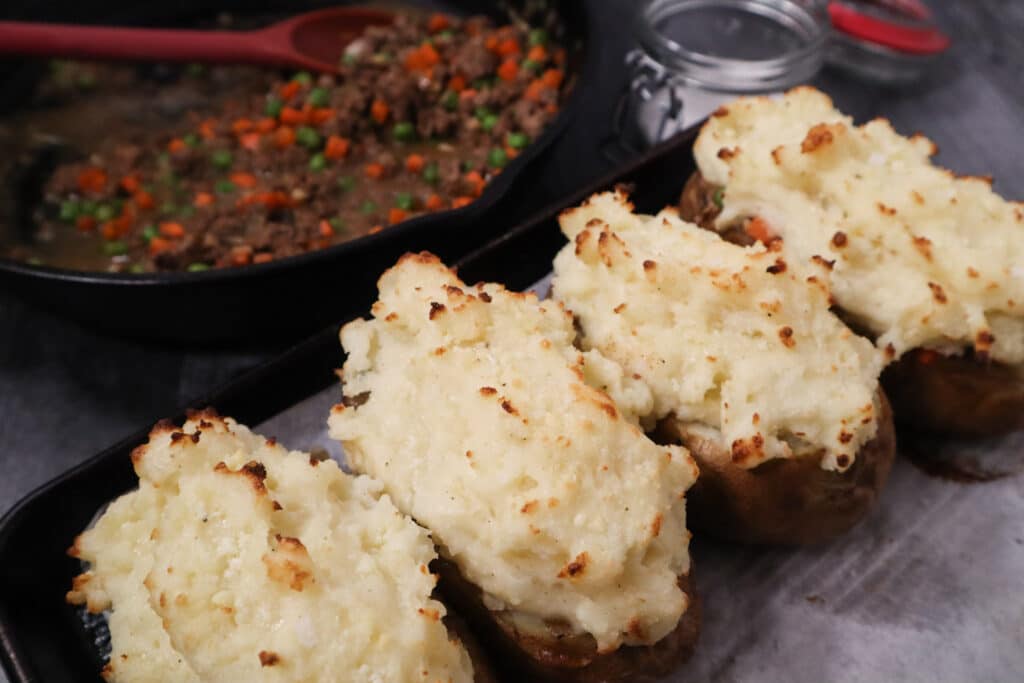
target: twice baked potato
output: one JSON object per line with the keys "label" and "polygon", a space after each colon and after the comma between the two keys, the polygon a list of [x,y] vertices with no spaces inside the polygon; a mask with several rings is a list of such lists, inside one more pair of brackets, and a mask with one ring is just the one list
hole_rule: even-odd
{"label": "twice baked potato", "polygon": [[584,354],[574,347],[573,317],[558,304],[487,283],[470,288],[431,254],[407,255],[381,277],[372,319],[349,322],[340,335],[348,356],[343,371],[344,402],[332,409],[329,433],[341,441],[352,468],[380,479],[396,505],[430,530],[438,548],[442,592],[457,605],[487,646],[501,653],[501,664],[529,674],[512,680],[625,681],[661,675],[688,656],[696,640],[698,619],[691,585],[684,497],[698,472],[685,448],[655,444],[597,386],[614,382],[621,392],[642,388],[596,351]]}
{"label": "twice baked potato", "polygon": [[862,519],[886,482],[895,450],[891,412],[877,381],[884,358],[868,341],[855,335],[831,312],[822,267],[793,265],[761,244],[742,248],[680,219],[671,209],[654,216],[637,215],[622,194],[604,194],[562,214],[561,226],[570,243],[556,258],[552,294],[576,315],[581,347],[600,351],[647,388],[647,395],[613,385],[606,387],[617,402],[662,443],[682,444],[690,450],[701,471],[691,503],[693,529],[752,543],[815,543],[840,535]]}
{"label": "twice baked potato", "polygon": [[694,147],[699,171],[689,178],[679,200],[680,215],[737,243],[765,242],[789,260],[827,264],[827,280],[838,316],[877,344],[891,364],[882,377],[898,423],[923,431],[961,437],[994,435],[1024,428],[1024,204],[1004,200],[992,191],[990,178],[959,177],[930,163],[936,147],[920,134],[904,139],[883,119],[858,126],[836,109],[826,96],[810,88],[797,88],[778,101],[745,97],[720,109],[705,125]]}

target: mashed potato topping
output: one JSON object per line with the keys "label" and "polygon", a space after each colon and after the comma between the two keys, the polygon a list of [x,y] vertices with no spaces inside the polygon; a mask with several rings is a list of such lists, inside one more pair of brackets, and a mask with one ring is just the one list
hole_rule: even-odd
{"label": "mashed potato topping", "polygon": [[114,501],[95,526],[77,538],[71,553],[90,563],[90,569],[76,579],[68,601],[86,604],[91,611],[108,610],[113,652],[103,675],[110,681],[359,681],[425,681],[443,683],[474,680],[469,656],[459,642],[451,640],[441,620],[446,608],[429,597],[436,581],[426,566],[436,556],[427,532],[400,513],[371,478],[346,476],[333,461],[317,462],[304,453],[291,452],[210,411],[195,415],[180,429],[161,423],[132,457],[140,488]]}
{"label": "mashed potato topping", "polygon": [[876,390],[883,357],[868,341],[853,334],[830,312],[824,267],[788,263],[783,256],[760,245],[746,248],[727,243],[715,234],[683,221],[670,209],[656,216],[637,216],[623,194],[604,193],[561,215],[562,230],[571,242],[556,256],[553,295],[578,317],[584,348],[596,349],[650,387],[654,400],[650,411],[635,416],[648,425],[667,416],[718,430],[724,449],[740,467],[753,467],[767,460],[812,451],[821,455],[823,469],[846,470],[860,447],[875,435],[877,408]]}
{"label": "mashed potato topping", "polygon": [[917,346],[953,354],[972,347],[978,355],[1011,364],[1024,363],[1024,204],[1005,201],[991,190],[989,179],[957,176],[930,163],[935,146],[923,136],[902,137],[883,119],[858,126],[834,108],[827,96],[811,88],[798,88],[779,100],[742,97],[708,120],[695,145],[695,157],[706,180],[726,188],[718,224],[722,229],[747,217],[760,216],[782,240],[783,252],[790,260],[822,259],[833,263],[830,279],[832,294],[845,315],[877,336],[877,344],[893,357]]}
{"label": "mashed potato topping", "polygon": [[651,400],[644,388],[597,354],[581,355],[575,348],[572,317],[555,302],[539,302],[534,295],[513,293],[494,283],[469,288],[432,255],[408,255],[382,276],[372,318],[345,325],[340,336],[348,355],[343,374],[346,405],[336,406],[329,420],[331,434],[342,441],[353,468],[380,479],[399,507],[430,529],[443,554],[457,564],[464,578],[480,587],[489,608],[523,624],[554,618],[594,637],[601,652],[621,644],[654,643],[674,629],[688,603],[676,580],[690,568],[683,496],[696,478],[696,467],[685,448],[659,446],[649,440],[591,380],[614,385],[624,398],[637,404]]}

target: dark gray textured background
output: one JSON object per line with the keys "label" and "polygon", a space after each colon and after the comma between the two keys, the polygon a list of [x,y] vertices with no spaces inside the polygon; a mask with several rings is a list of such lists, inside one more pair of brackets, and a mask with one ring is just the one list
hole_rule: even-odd
{"label": "dark gray textured background", "polygon": [[[38,485],[136,429],[159,418],[272,355],[279,349],[224,351],[167,348],[104,337],[30,307],[0,291],[0,514]],[[884,115],[902,132],[922,131],[940,145],[939,162],[961,173],[994,175],[996,189],[1009,198],[1024,199],[1024,76],[1024,2],[1013,0],[932,2],[954,45],[929,82],[916,88],[894,91],[859,83],[826,71],[817,83],[832,94],[838,106],[861,120]],[[539,182],[562,187],[578,186],[600,175],[609,166],[593,144],[607,134],[611,110],[625,77],[620,60],[632,42],[626,30],[611,31],[601,54],[601,84],[589,93],[582,116]],[[632,0],[603,0],[599,3],[608,26],[627,26],[635,4]]]}

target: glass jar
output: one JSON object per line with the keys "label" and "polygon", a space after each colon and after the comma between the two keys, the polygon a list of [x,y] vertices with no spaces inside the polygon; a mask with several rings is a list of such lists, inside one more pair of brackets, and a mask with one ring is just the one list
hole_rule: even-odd
{"label": "glass jar", "polygon": [[630,52],[626,59],[631,72],[629,91],[619,108],[617,134],[628,149],[644,148],[694,125],[723,104],[741,94],[780,92],[810,80],[823,65],[829,33],[829,21],[821,2],[793,0],[651,0],[642,10],[634,30],[640,47]]}

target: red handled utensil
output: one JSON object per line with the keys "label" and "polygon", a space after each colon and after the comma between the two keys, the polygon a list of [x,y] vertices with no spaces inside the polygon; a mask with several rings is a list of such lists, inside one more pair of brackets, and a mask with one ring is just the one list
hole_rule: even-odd
{"label": "red handled utensil", "polygon": [[368,26],[390,24],[395,16],[391,12],[359,7],[340,7],[320,10],[299,15],[261,29],[248,31],[147,29],[19,22],[0,22],[0,54],[48,57],[68,57],[107,60],[239,63],[294,67],[324,72],[336,72],[345,46]]}

